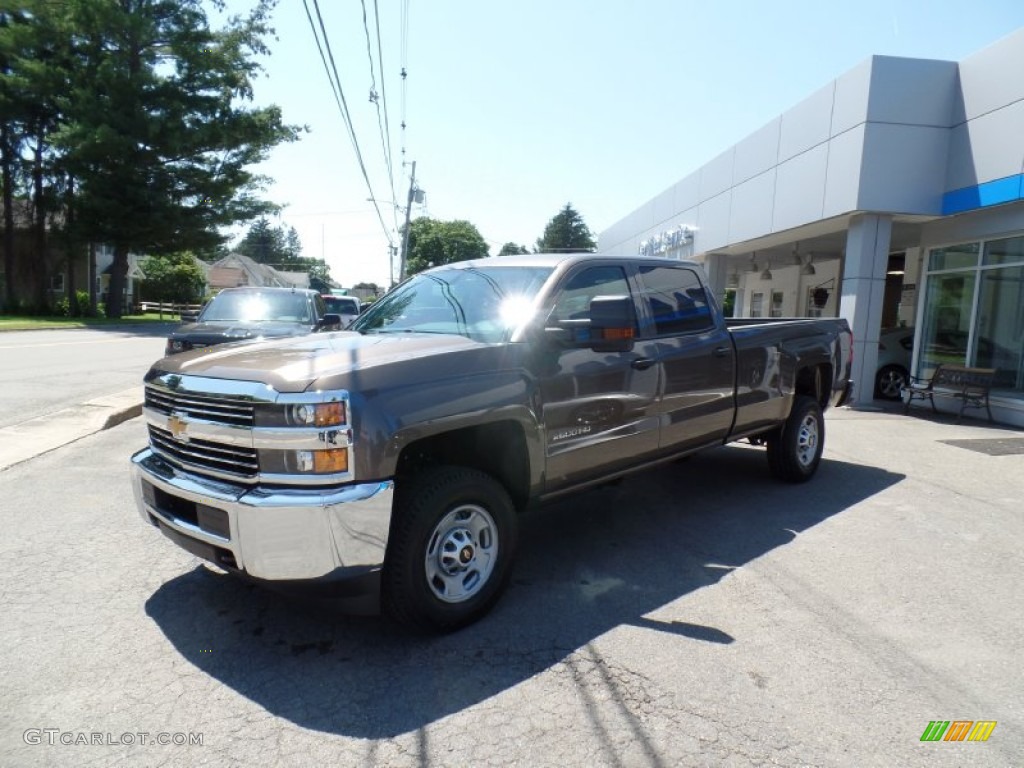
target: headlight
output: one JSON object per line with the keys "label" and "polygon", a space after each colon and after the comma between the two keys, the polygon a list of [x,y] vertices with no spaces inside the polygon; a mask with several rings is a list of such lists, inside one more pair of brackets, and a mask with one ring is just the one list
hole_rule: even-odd
{"label": "headlight", "polygon": [[265,427],[289,426],[294,427],[323,427],[345,425],[347,416],[345,404],[342,400],[324,403],[299,403],[283,405],[270,405],[258,407],[256,413],[256,426]]}
{"label": "headlight", "polygon": [[286,413],[286,421],[290,424],[304,426],[333,426],[345,423],[345,412],[344,403],[338,402],[310,404],[299,404],[288,406]]}

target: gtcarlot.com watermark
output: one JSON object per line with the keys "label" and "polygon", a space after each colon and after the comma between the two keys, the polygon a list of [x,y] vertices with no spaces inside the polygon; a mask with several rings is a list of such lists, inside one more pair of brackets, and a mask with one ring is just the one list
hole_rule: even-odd
{"label": "gtcarlot.com watermark", "polygon": [[29,728],[23,732],[23,742],[28,745],[101,746],[167,745],[178,746],[203,746],[204,733],[187,732],[124,732],[117,734],[110,732],[78,731],[67,731],[57,728]]}

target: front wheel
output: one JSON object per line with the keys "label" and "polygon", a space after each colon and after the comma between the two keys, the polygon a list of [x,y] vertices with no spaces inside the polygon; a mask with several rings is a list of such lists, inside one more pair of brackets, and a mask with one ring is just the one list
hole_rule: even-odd
{"label": "front wheel", "polygon": [[804,482],[813,476],[820,462],[823,449],[825,432],[823,415],[820,405],[814,398],[807,396],[796,396],[791,413],[781,428],[771,434],[767,442],[767,452],[770,471],[775,478],[791,482]]}
{"label": "front wheel", "polygon": [[383,606],[386,614],[401,623],[428,630],[450,631],[476,621],[494,605],[506,585],[516,544],[517,520],[515,509],[504,487],[490,476],[478,470],[461,467],[440,467],[427,470],[397,487],[395,514],[383,576]]}
{"label": "front wheel", "polygon": [[875,392],[877,397],[889,400],[901,400],[902,390],[908,381],[908,374],[907,370],[897,365],[888,365],[880,369],[876,377],[876,383]]}

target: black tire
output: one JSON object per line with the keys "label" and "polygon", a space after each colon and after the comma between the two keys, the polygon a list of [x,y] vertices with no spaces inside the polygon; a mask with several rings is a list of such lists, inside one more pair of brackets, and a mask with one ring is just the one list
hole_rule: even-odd
{"label": "black tire", "polygon": [[452,631],[478,620],[494,605],[506,586],[516,547],[518,521],[514,506],[504,487],[489,475],[471,468],[447,466],[426,469],[419,475],[397,484],[394,515],[382,581],[382,608],[388,617],[400,623],[429,631]]}
{"label": "black tire", "polygon": [[824,444],[825,431],[822,411],[818,402],[810,396],[796,396],[791,412],[784,425],[769,436],[767,443],[767,452],[770,471],[775,478],[790,482],[805,482],[814,475],[820,462]]}
{"label": "black tire", "polygon": [[909,372],[900,365],[887,365],[877,372],[875,386],[875,394],[877,398],[896,401],[902,398],[902,388],[908,381]]}

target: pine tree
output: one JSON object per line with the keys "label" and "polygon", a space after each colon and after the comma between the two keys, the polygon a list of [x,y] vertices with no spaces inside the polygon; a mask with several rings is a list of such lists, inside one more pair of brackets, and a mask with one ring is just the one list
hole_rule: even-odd
{"label": "pine tree", "polygon": [[120,317],[129,252],[156,254],[186,250],[208,251],[223,241],[218,227],[255,217],[275,209],[256,196],[265,181],[248,169],[265,158],[274,145],[297,138],[297,129],[284,124],[278,107],[244,108],[237,103],[252,97],[252,78],[260,69],[253,56],[264,53],[272,0],[260,0],[248,17],[232,19],[222,31],[211,30],[201,0],[158,2],[147,0],[71,0],[62,6],[75,39],[77,61],[63,105],[67,122],[54,139],[78,185],[76,203],[82,234],[91,241],[110,244],[115,252],[107,311],[109,316]]}
{"label": "pine tree", "polygon": [[536,252],[556,252],[560,253],[581,252],[587,252],[595,250],[596,244],[590,232],[581,215],[572,208],[571,204],[567,203],[563,209],[550,220],[545,229],[543,237],[536,241]]}

